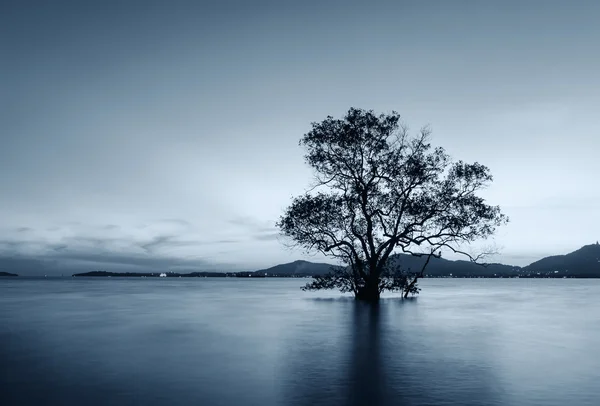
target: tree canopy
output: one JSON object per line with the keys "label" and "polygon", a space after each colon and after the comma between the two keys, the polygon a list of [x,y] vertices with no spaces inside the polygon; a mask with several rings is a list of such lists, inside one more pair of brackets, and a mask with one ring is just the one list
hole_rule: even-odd
{"label": "tree canopy", "polygon": [[488,167],[478,163],[453,162],[442,147],[433,148],[430,142],[430,132],[426,127],[413,137],[401,123],[398,112],[377,115],[371,110],[351,108],[341,120],[329,116],[321,122],[312,123],[312,129],[301,138],[300,143],[306,150],[305,161],[314,169],[315,185],[304,194],[295,198],[277,223],[283,235],[293,241],[294,245],[341,260],[347,267],[316,279],[306,289],[339,288],[343,291],[353,291],[358,299],[377,300],[383,290],[403,290],[406,294],[419,292],[415,282],[424,270],[410,274],[394,265],[389,259],[396,251],[418,255],[439,255],[441,248],[466,255],[474,261],[480,259],[463,251],[461,246],[491,236],[497,227],[508,221],[497,206],[490,205],[477,194],[493,180]]}

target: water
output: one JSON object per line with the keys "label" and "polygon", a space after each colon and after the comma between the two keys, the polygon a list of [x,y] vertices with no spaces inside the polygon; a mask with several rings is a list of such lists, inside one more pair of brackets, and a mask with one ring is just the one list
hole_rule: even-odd
{"label": "water", "polygon": [[0,405],[424,405],[600,405],[600,280],[454,279],[424,279],[422,296],[415,300],[384,299],[378,307],[363,305],[335,292],[306,293],[298,290],[305,280],[285,279],[109,279],[77,278],[53,279],[1,278],[0,283]]}

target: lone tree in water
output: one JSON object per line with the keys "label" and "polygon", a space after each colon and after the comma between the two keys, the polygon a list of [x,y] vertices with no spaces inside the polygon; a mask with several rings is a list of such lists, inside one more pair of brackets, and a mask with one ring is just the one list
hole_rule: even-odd
{"label": "lone tree in water", "polygon": [[[306,149],[305,161],[316,171],[316,185],[302,196],[296,197],[277,223],[283,235],[309,252],[317,251],[341,261],[347,266],[315,279],[303,289],[337,289],[354,293],[357,299],[377,302],[383,290],[401,290],[405,295],[418,293],[416,282],[423,274],[426,265],[432,256],[438,256],[442,249],[466,255],[473,261],[480,259],[463,251],[460,247],[465,244],[491,236],[497,227],[508,221],[497,206],[491,206],[476,194],[493,180],[488,168],[478,163],[452,162],[443,148],[432,148],[429,142],[429,131],[423,128],[417,136],[409,136],[405,127],[401,125],[399,113],[376,115],[373,111],[351,108],[343,119],[335,119],[330,116],[320,123],[312,123],[312,129],[299,141]],[[414,274],[398,268],[389,257],[396,252],[427,256],[424,268]]]}

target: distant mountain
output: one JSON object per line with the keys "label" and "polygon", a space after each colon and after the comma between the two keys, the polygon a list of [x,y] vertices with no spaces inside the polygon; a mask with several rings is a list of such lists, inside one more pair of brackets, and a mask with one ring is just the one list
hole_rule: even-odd
{"label": "distant mountain", "polygon": [[[557,278],[567,277],[590,278],[600,278],[600,244],[587,245],[569,254],[546,257],[525,267],[505,265],[496,263],[492,264],[482,265],[462,260],[450,260],[443,258],[432,258],[425,272],[427,277],[550,277]],[[167,272],[167,277],[306,277],[326,274],[337,266],[300,260],[289,263],[277,265],[269,268],[247,272],[227,272],[207,271],[197,272],[192,270],[188,273],[179,273]],[[48,261],[5,259],[0,258],[0,269],[4,269],[18,272],[33,269],[51,269],[53,264]],[[396,254],[391,257],[393,261],[399,262],[404,270],[419,271],[427,257],[418,257],[407,254]],[[160,271],[149,272],[147,269],[144,273],[122,272],[96,272],[77,273],[73,276],[159,277]],[[5,276],[12,275],[2,271],[0,275]]]}
{"label": "distant mountain", "polygon": [[[506,277],[519,275],[520,267],[494,263],[485,265],[462,260],[449,260],[442,258],[431,258],[431,259],[425,270],[425,275],[431,277],[451,276],[456,277],[495,277],[502,276]],[[402,269],[417,272],[421,270],[426,260],[427,256],[415,256],[408,254],[396,254],[391,257],[392,261],[399,262]]]}
{"label": "distant mountain", "polygon": [[5,276],[15,277],[19,275],[11,273],[5,272],[0,272],[0,277]]}
{"label": "distant mountain", "polygon": [[600,277],[600,244],[596,243],[597,244],[587,245],[575,251],[565,255],[550,256],[542,259],[522,268],[522,273],[527,276],[534,277],[542,276],[559,277],[567,276],[566,277],[592,278]]}
{"label": "distant mountain", "polygon": [[[560,277],[589,277],[600,278],[600,243],[588,245],[576,251],[566,255],[553,256],[542,259],[526,267],[513,266],[498,263],[480,264],[462,260],[450,260],[443,258],[432,258],[424,272],[427,277]],[[322,275],[331,271],[332,265],[323,263],[314,263],[306,261],[296,261],[289,263],[275,266],[267,269],[256,271],[255,274],[271,276],[309,276]],[[402,269],[416,272],[420,271],[426,260],[426,256],[419,257],[408,254],[398,254],[391,256],[391,260],[401,265]]]}
{"label": "distant mountain", "polygon": [[332,270],[332,267],[340,267],[325,263],[314,263],[302,260],[298,260],[291,263],[282,264],[269,268],[252,272],[257,275],[270,276],[299,276],[297,277],[307,276],[322,275],[328,273]]}
{"label": "distant mountain", "polygon": [[[431,277],[448,276],[464,277],[483,276],[491,277],[498,276],[518,276],[520,267],[498,264],[481,265],[467,261],[454,261],[441,258],[432,258],[429,263],[424,274]],[[324,263],[315,263],[300,260],[253,272],[256,274],[270,276],[309,276],[322,275],[330,272],[334,268],[340,268],[342,267]],[[391,260],[400,264],[403,269],[417,272],[421,270],[426,260],[426,256],[419,257],[408,254],[396,254],[391,257]]]}
{"label": "distant mountain", "polygon": [[[144,273],[122,272],[92,271],[90,272],[72,274],[73,277],[160,277],[161,272]],[[197,272],[185,273],[165,272],[166,277],[248,277],[253,276],[251,272],[223,273],[225,272]]]}

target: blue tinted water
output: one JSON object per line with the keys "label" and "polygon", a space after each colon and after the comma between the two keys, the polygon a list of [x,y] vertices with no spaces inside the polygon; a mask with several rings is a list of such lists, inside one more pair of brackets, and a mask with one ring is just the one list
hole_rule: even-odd
{"label": "blue tinted water", "polygon": [[384,299],[378,307],[363,305],[335,292],[304,293],[298,289],[306,281],[295,279],[125,279],[63,278],[50,279],[0,278],[0,405],[443,405],[600,405],[600,280],[456,279],[429,279],[422,282],[423,293],[415,300]]}

